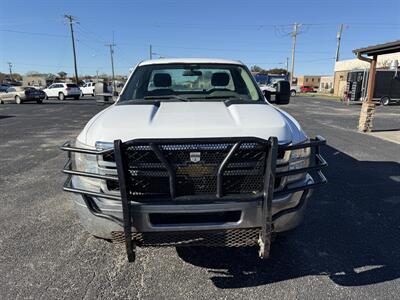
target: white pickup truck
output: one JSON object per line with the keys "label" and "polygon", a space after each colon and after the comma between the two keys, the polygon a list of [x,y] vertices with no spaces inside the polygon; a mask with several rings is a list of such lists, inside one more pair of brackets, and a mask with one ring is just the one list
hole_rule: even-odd
{"label": "white pickup truck", "polygon": [[[266,97],[270,97],[270,95],[275,95],[280,86],[284,80],[280,80],[278,81],[270,84],[264,85],[259,85],[259,87],[262,92]],[[289,93],[290,91],[290,96],[294,97],[297,94],[301,92],[300,86],[296,86],[292,85],[290,88]]]}
{"label": "white pickup truck", "polygon": [[94,96],[95,96],[95,84],[97,83],[91,82],[87,82],[81,87],[80,88],[81,92],[81,96],[89,95]]}
{"label": "white pickup truck", "polygon": [[[327,182],[320,168],[327,166],[318,149],[326,141],[321,137],[309,140],[294,117],[267,102],[245,64],[236,61],[209,59],[161,59],[141,62],[134,69],[115,104],[100,112],[89,121],[74,143],[66,142],[61,148],[68,153],[69,158],[63,170],[68,176],[63,189],[73,193],[77,211],[85,228],[95,236],[125,243],[129,262],[135,260],[136,246],[222,246],[235,247],[259,245],[259,257],[268,257],[273,234],[296,228],[302,220],[307,200],[314,188]],[[289,91],[282,91],[281,99],[285,101]]]}

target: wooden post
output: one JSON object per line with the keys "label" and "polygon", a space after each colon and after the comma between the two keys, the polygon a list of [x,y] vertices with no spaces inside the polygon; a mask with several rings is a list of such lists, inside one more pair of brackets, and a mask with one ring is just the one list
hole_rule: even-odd
{"label": "wooden post", "polygon": [[370,68],[368,85],[367,92],[367,101],[368,103],[372,103],[374,90],[376,73],[377,57],[375,54],[373,57],[373,59],[370,64]]}
{"label": "wooden post", "polygon": [[359,121],[358,131],[363,132],[368,132],[372,130],[373,126],[373,122],[375,111],[375,105],[373,102],[373,98],[375,83],[376,70],[377,60],[377,55],[374,55],[372,60],[370,64],[370,69],[368,82],[367,95],[367,100],[362,105]]}

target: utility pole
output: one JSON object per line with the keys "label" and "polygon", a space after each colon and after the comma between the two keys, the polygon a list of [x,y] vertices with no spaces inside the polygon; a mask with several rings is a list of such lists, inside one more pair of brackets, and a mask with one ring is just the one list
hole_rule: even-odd
{"label": "utility pole", "polygon": [[9,67],[10,80],[12,80],[12,63],[10,62],[6,63],[10,66]]}
{"label": "utility pole", "polygon": [[150,43],[149,50],[149,57],[150,61],[152,58],[152,54],[153,54],[152,50],[152,46]]}
{"label": "utility pole", "polygon": [[110,50],[111,63],[112,69],[112,74],[113,90],[113,95],[116,91],[115,78],[114,66],[113,57],[114,51],[114,47],[117,45],[114,42],[114,36],[113,39],[113,43],[109,44],[106,44],[106,46],[108,46]]}
{"label": "utility pole", "polygon": [[70,27],[72,43],[73,50],[74,66],[75,74],[75,78],[76,84],[79,84],[78,74],[77,67],[76,55],[75,44],[74,33],[72,24],[76,22],[74,17],[71,15],[64,15],[64,17],[68,20]]}
{"label": "utility pole", "polygon": [[294,24],[293,32],[291,34],[293,39],[292,50],[291,70],[290,77],[290,84],[294,83],[293,82],[294,76],[294,70],[295,56],[296,40],[298,33],[298,29],[303,25],[295,23]]}
{"label": "utility pole", "polygon": [[286,60],[286,71],[288,75],[289,69],[289,57],[287,57]]}
{"label": "utility pole", "polygon": [[337,44],[336,57],[335,55],[336,59],[335,60],[336,62],[339,61],[340,56],[340,52],[341,38],[343,30],[344,24],[341,24],[339,30],[339,32],[337,34]]}

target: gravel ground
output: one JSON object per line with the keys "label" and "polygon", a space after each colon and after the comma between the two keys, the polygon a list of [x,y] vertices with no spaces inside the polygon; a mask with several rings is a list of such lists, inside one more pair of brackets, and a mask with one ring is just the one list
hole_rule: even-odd
{"label": "gravel ground", "polygon": [[[91,100],[67,101],[48,101],[43,104],[0,105],[0,272],[0,299],[80,298],[201,299],[219,298],[226,299],[304,298],[311,299],[331,298],[354,299],[374,298],[397,299],[400,292],[400,152],[399,145],[371,136],[356,132],[360,105],[345,106],[335,101],[312,98],[295,97],[290,105],[281,107],[295,116],[310,136],[320,134],[327,138],[329,145],[322,150],[330,165],[325,172],[330,182],[327,186],[315,192],[309,204],[305,222],[296,230],[278,238],[273,245],[270,260],[260,261],[256,255],[256,249],[241,250],[192,248],[139,249],[136,263],[127,264],[123,247],[90,236],[80,226],[68,194],[61,191],[64,178],[60,171],[65,161],[65,155],[56,148],[65,140],[75,137],[90,117],[102,109]],[[400,129],[400,106],[378,107],[375,128],[379,130]]]}

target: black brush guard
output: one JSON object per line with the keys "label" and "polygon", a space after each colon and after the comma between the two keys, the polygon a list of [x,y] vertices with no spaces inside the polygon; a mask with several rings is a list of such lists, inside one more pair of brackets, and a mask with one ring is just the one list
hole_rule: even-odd
{"label": "black brush guard", "polygon": [[[60,149],[68,152],[68,160],[62,171],[69,175],[63,187],[65,191],[81,194],[90,212],[94,215],[117,223],[122,226],[124,230],[123,235],[129,262],[135,260],[135,238],[139,233],[132,233],[132,204],[140,202],[143,195],[134,192],[135,179],[138,172],[132,169],[132,149],[151,150],[168,174],[168,179],[169,194],[166,200],[176,205],[190,203],[212,203],[224,201],[261,201],[262,219],[266,220],[259,229],[258,243],[260,247],[259,254],[261,258],[268,257],[271,243],[272,224],[273,220],[272,211],[272,197],[302,191],[307,191],[328,182],[320,169],[328,165],[320,153],[320,146],[326,144],[326,140],[320,136],[307,142],[296,145],[278,145],[277,138],[272,137],[267,140],[250,137],[184,139],[140,139],[123,142],[119,140],[114,141],[114,148],[99,150],[84,149],[71,146],[70,142],[64,143]],[[204,147],[210,147],[214,145],[228,145],[223,159],[214,170],[200,168],[202,175],[207,176],[214,172],[215,190],[210,193],[196,193],[192,191],[183,195],[179,191],[182,182],[179,178],[178,164],[164,151],[173,149],[178,150],[183,148],[187,151],[195,151],[201,153]],[[258,176],[262,182],[258,190],[254,192],[232,193],[226,190],[224,183],[229,173],[235,172],[230,165],[241,153],[248,153],[256,148],[258,152],[257,157],[262,163],[252,168],[261,172]],[[71,153],[79,153],[100,156],[114,155],[118,176],[84,172],[72,169]],[[311,148],[310,166],[306,168],[276,172],[276,163],[279,152],[306,148]],[[116,182],[119,186],[120,196],[108,193],[91,191],[73,187],[72,182],[72,176],[80,176]],[[305,185],[274,191],[274,182],[280,178],[301,173],[308,173],[313,174],[314,183]],[[97,197],[122,201],[123,220],[104,213],[99,209],[91,197]],[[188,162],[188,166],[194,165],[198,162]]]}

